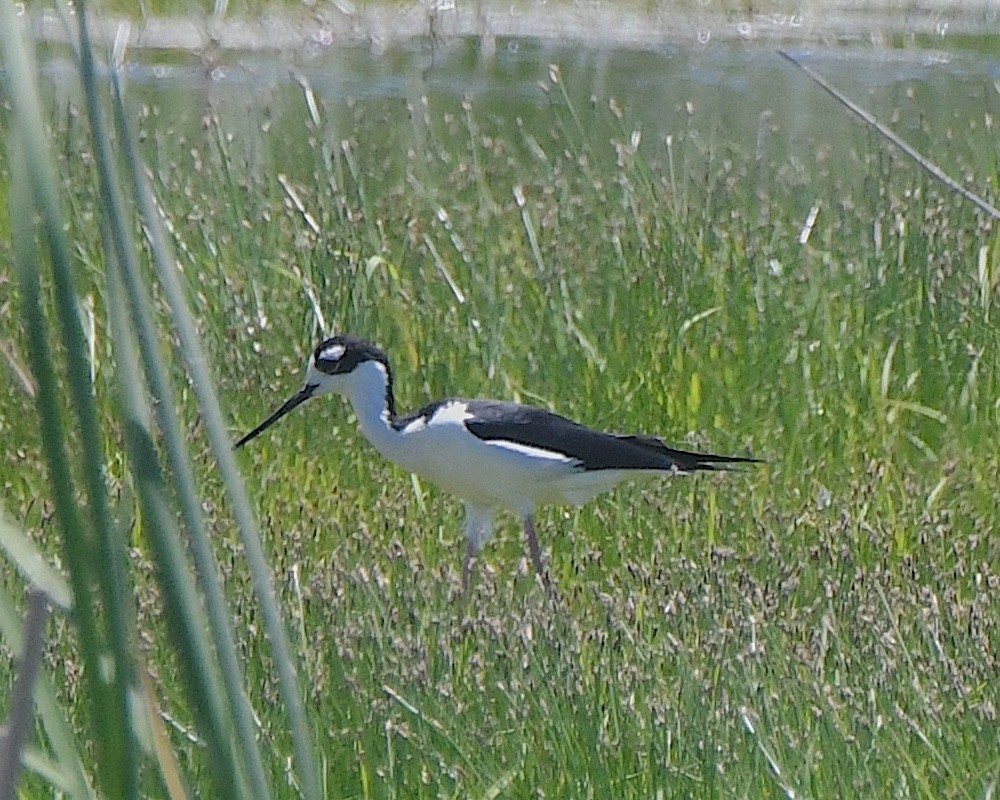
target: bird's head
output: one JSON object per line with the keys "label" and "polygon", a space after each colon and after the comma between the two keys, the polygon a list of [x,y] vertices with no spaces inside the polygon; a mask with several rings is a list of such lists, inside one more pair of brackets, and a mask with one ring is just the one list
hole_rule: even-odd
{"label": "bird's head", "polygon": [[307,365],[305,381],[300,391],[291,397],[262,423],[235,443],[234,448],[240,448],[310,398],[331,392],[343,395],[355,403],[368,402],[374,393],[381,393],[391,414],[395,414],[391,372],[385,352],[365,340],[353,335],[339,335],[324,340],[314,350]]}

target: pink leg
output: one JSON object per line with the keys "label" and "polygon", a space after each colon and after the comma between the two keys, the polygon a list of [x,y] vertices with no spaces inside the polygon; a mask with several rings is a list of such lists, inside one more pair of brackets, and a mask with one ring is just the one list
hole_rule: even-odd
{"label": "pink leg", "polygon": [[537,538],[534,524],[532,516],[525,516],[523,520],[525,532],[534,566],[535,570],[538,575],[542,577],[544,582],[548,585],[548,579],[542,561],[541,553]]}

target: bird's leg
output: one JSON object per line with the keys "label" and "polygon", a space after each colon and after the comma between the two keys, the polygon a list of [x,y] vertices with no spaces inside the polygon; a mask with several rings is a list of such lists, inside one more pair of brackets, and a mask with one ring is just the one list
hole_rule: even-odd
{"label": "bird's leg", "polygon": [[468,546],[463,568],[463,592],[467,594],[471,588],[472,566],[482,547],[491,537],[493,526],[493,511],[489,508],[466,503],[466,535]]}
{"label": "bird's leg", "polygon": [[530,552],[533,562],[535,570],[547,585],[548,582],[545,570],[542,562],[541,553],[532,516],[527,514],[523,519],[525,532]]}

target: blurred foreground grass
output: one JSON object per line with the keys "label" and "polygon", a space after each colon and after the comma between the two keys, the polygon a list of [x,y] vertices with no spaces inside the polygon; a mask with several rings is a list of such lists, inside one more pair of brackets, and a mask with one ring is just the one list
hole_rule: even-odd
{"label": "blurred foreground grass", "polygon": [[[302,364],[322,326],[372,337],[394,357],[399,401],[407,408],[446,394],[508,398],[547,406],[599,428],[662,434],[668,441],[767,458],[762,469],[626,488],[579,511],[550,510],[539,523],[560,597],[548,600],[528,571],[513,523],[488,547],[473,596],[460,597],[461,520],[458,504],[376,460],[338,400],[316,402],[256,442],[241,459],[292,636],[326,795],[333,797],[560,797],[741,796],[990,797],[1000,774],[997,726],[1000,595],[998,524],[1000,336],[996,322],[1000,263],[996,233],[963,203],[863,137],[847,163],[790,163],[780,151],[759,159],[689,118],[667,138],[633,130],[627,109],[575,106],[556,68],[544,88],[552,102],[532,127],[476,105],[432,102],[380,114],[359,104],[350,119],[251,120],[254,136],[229,131],[215,115],[181,134],[152,107],[135,106],[144,159],[182,270],[185,290],[234,435],[244,432],[299,385]],[[141,649],[193,797],[209,792],[213,762],[197,737],[198,711],[183,690],[182,664],[165,632],[162,589],[151,579],[150,544],[122,448],[109,313],[92,146],[73,104],[48,108],[82,323],[104,436],[106,481],[129,538],[129,570]],[[269,774],[279,796],[298,796],[286,765],[292,747],[247,566],[160,290],[153,303],[237,637]],[[58,560],[22,326],[4,242],[5,311],[0,323],[9,380],[0,389],[4,510]],[[76,635],[63,623],[53,626],[48,667],[72,721],[83,716]],[[31,795],[46,793],[43,770],[26,779]],[[977,171],[979,188],[995,186],[995,175]]]}

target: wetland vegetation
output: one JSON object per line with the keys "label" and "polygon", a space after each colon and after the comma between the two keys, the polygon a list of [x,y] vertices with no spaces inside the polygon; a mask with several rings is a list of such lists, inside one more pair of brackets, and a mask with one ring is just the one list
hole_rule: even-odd
{"label": "wetland vegetation", "polygon": [[[162,89],[139,63],[121,105],[144,168],[137,171],[124,130],[93,136],[82,88],[43,83],[44,137],[64,232],[32,224],[32,201],[50,225],[16,85],[0,122],[9,146],[2,157],[0,340],[7,379],[0,387],[0,481],[4,485],[3,649],[13,656],[27,573],[54,591],[66,581],[25,565],[28,541],[94,602],[96,620],[57,610],[49,624],[39,724],[30,741],[25,796],[73,795],[256,796],[255,769],[271,797],[993,797],[1000,774],[997,714],[1000,697],[1000,447],[1000,246],[994,223],[817,95],[807,80],[769,51],[723,46],[713,54],[638,54],[630,65],[540,47],[530,61],[505,43],[486,67],[471,44],[444,50],[430,68],[364,84],[365,56],[335,79],[315,65],[263,83],[251,64]],[[381,343],[393,359],[401,407],[452,394],[513,399],[552,408],[597,428],[661,434],[668,442],[766,458],[761,468],[625,487],[578,510],[546,509],[537,522],[557,592],[550,598],[526,564],[517,521],[508,518],[482,556],[471,596],[461,596],[462,516],[459,504],[382,462],[357,435],[345,404],[326,398],[291,416],[239,457],[304,702],[304,730],[297,728],[266,602],[219,442],[245,432],[297,387],[313,342],[322,331],[354,332]],[[996,92],[984,75],[963,73],[949,89],[926,79],[919,57],[865,90],[864,99],[953,176],[989,197],[997,192]],[[235,738],[240,722],[220,641],[199,633],[212,609],[205,568],[217,575],[250,708],[255,757]],[[126,198],[122,225],[98,176],[104,144]],[[677,69],[669,86],[644,84],[638,67],[663,58]],[[46,412],[38,336],[48,342],[57,394]],[[63,515],[71,499],[92,552],[73,551]],[[220,429],[199,379],[194,333],[225,420]],[[186,505],[182,469],[171,458],[185,442],[199,502]],[[54,490],[50,444],[68,454],[67,497]],[[122,246],[129,243],[149,301],[133,300]],[[115,98],[104,77],[87,79],[108,119],[115,120]],[[378,57],[387,73],[416,57],[406,49]],[[862,84],[837,56],[816,66]],[[176,257],[176,292],[163,277],[164,246]],[[63,420],[63,438],[47,445],[43,420]],[[195,527],[203,527],[215,564],[200,560]],[[153,196],[163,230],[138,220]],[[8,36],[4,53],[10,81],[17,52]],[[767,76],[747,92],[742,71]],[[302,777],[309,747],[318,778]],[[182,300],[191,310],[189,331],[175,308]],[[26,274],[39,276],[38,308]],[[0,669],[6,695],[15,669]]]}

